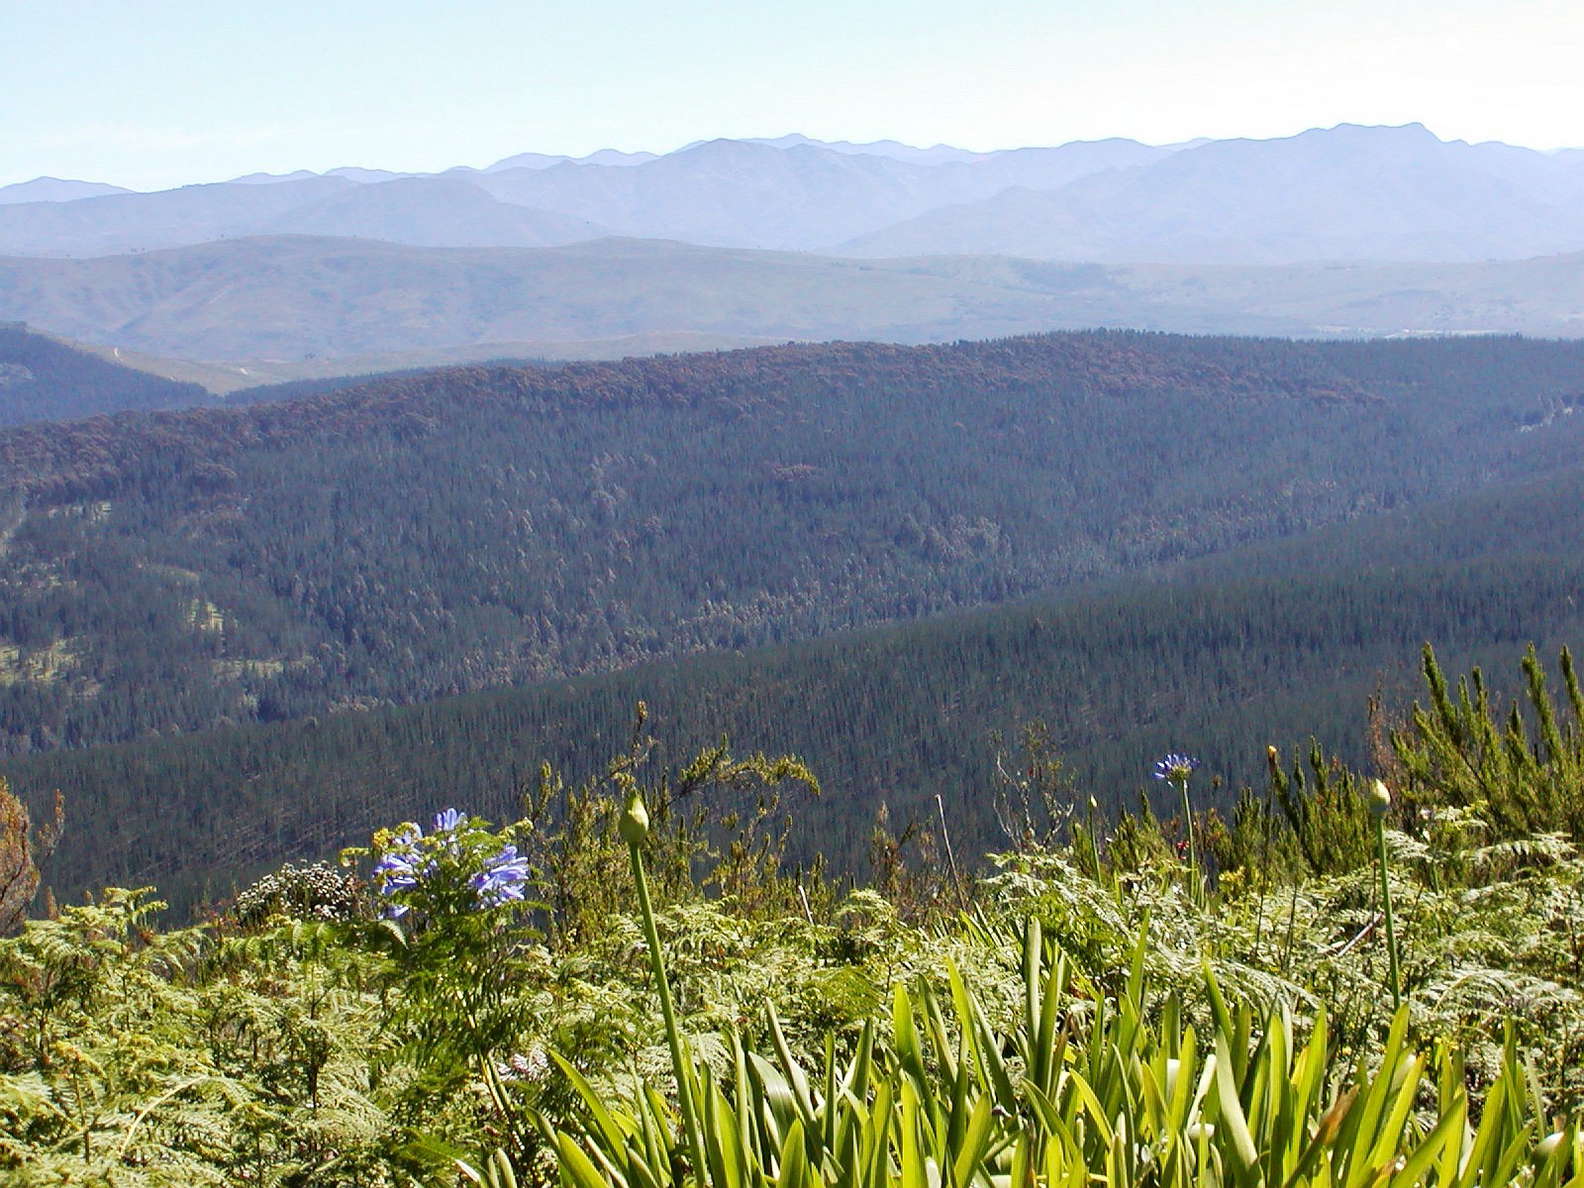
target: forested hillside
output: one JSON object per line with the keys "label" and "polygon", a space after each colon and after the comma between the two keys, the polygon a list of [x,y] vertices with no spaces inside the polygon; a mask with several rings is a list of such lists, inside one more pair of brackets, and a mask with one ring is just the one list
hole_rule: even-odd
{"label": "forested hillside", "polygon": [[197,384],[176,382],[111,362],[28,330],[22,324],[0,323],[0,428],[37,422],[65,421],[121,411],[177,408],[209,403],[213,398]]}
{"label": "forested hillside", "polygon": [[1530,641],[1549,648],[1584,637],[1584,562],[1570,552],[1584,527],[1584,469],[1550,478],[1366,520],[1205,560],[1164,581],[1161,574],[999,609],[744,654],[702,656],[614,674],[440,701],[407,709],[353,713],[10,761],[3,773],[42,808],[57,788],[75,809],[52,875],[63,892],[101,882],[157,883],[179,902],[228,894],[238,877],[287,855],[322,853],[352,842],[383,816],[420,814],[439,797],[505,816],[547,760],[572,777],[592,774],[625,745],[637,701],[647,700],[667,763],[729,735],[738,750],[793,751],[813,764],[825,795],[792,803],[794,855],[824,854],[838,873],[862,871],[878,805],[888,803],[894,824],[933,820],[940,794],[965,857],[1007,843],[996,809],[996,731],[1012,746],[1022,724],[1043,720],[1048,744],[1068,765],[1072,798],[1100,797],[1108,814],[1135,804],[1151,756],[1188,746],[1223,785],[1206,800],[1227,807],[1238,784],[1261,780],[1267,744],[1304,748],[1310,735],[1355,762],[1366,760],[1366,700],[1379,691],[1397,711],[1416,688],[1420,645],[1431,640],[1450,665],[1485,662],[1498,689],[1517,676],[1513,658]]}
{"label": "forested hillside", "polygon": [[12,754],[389,704],[620,667],[693,652],[753,647],[985,604],[1164,564],[1572,464],[1581,430],[1569,413],[1584,392],[1584,345],[1502,339],[1331,345],[1101,333],[914,348],[840,344],[549,368],[464,368],[383,381],[305,401],[32,427],[0,435],[7,480],[0,735]]}

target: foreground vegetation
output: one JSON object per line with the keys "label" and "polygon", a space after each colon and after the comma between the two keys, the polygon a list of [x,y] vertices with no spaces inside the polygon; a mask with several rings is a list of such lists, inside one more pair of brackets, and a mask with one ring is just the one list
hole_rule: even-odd
{"label": "foreground vegetation", "polygon": [[[1188,755],[1170,754],[1154,771],[1174,814],[1094,815],[1035,730],[1002,757],[996,807],[1007,844],[983,871],[962,870],[947,828],[872,831],[873,886],[854,890],[785,863],[784,791],[814,779],[798,761],[707,750],[678,769],[656,764],[643,721],[600,779],[570,788],[546,770],[514,822],[498,829],[453,811],[381,832],[340,866],[289,867],[256,884],[202,926],[158,930],[151,892],[116,890],[34,920],[0,945],[0,1171],[6,1183],[219,1184],[919,1185],[1260,1184],[1386,1185],[1584,1184],[1584,936],[1584,694],[1564,652],[1560,706],[1535,655],[1525,658],[1526,701],[1497,708],[1480,674],[1452,687],[1427,655],[1425,704],[1378,746],[1372,779],[1322,755],[1268,757],[1267,780],[1226,815],[1203,811],[1203,775]],[[6,853],[20,856],[27,826],[11,808]]]}

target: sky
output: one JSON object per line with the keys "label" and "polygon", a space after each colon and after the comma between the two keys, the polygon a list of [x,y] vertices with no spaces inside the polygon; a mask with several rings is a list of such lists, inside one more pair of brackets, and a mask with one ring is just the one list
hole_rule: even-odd
{"label": "sky", "polygon": [[1584,145],[1584,5],[1577,0],[1329,0],[1325,4],[1276,0],[1008,0],[807,0],[799,4],[636,0],[315,0],[0,0],[5,76],[0,88],[0,185],[50,175],[155,189],[246,174],[357,165],[417,172],[488,163],[524,150],[579,155],[604,147],[665,152],[698,139],[803,133],[817,138],[942,143],[983,150],[1121,135],[1159,144],[1199,137],[1274,137],[1338,123],[1425,124],[1444,139],[1499,140],[1541,149]]}

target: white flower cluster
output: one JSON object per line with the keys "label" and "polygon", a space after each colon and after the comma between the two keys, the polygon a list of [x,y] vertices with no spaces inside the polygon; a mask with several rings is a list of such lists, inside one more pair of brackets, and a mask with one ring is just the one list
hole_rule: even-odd
{"label": "white flower cluster", "polygon": [[505,1061],[497,1063],[496,1072],[503,1081],[521,1081],[536,1083],[543,1081],[550,1072],[550,1064],[547,1054],[541,1046],[535,1045],[525,1054],[521,1053],[514,1054]]}
{"label": "white flower cluster", "polygon": [[362,897],[360,883],[354,874],[322,862],[297,864],[289,863],[252,884],[238,895],[228,912],[232,919],[245,926],[257,926],[276,916],[299,920],[343,921],[356,918]]}

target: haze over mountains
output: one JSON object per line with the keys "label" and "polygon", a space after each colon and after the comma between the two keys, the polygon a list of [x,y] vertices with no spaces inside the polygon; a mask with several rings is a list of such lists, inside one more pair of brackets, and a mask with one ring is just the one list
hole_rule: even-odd
{"label": "haze over mountains", "polygon": [[42,179],[0,189],[0,316],[93,343],[226,366],[219,388],[270,380],[505,356],[591,357],[832,337],[918,342],[1095,325],[1302,336],[1506,332],[1575,337],[1584,323],[1584,154],[1442,140],[1416,124],[1399,127],[1340,126],[1276,140],[1225,140],[1156,147],[1119,139],[982,153],[953,148],[815,141],[803,136],[699,142],[665,155],[607,150],[578,159],[530,152],[425,176],[363,167],[242,178],[154,193],[109,192],[104,184]]}
{"label": "haze over mountains", "polygon": [[[14,202],[0,219],[0,253],[76,256],[156,249],[244,235],[350,233],[414,244],[521,246],[573,242],[605,235],[678,239],[703,245],[825,251],[947,204],[980,201],[1016,185],[1052,190],[1097,171],[1146,164],[1173,152],[1120,139],[979,155],[949,150],[906,150],[906,146],[828,146],[796,137],[774,141],[711,140],[647,160],[607,153],[578,161],[523,153],[484,170],[454,169],[438,175],[399,175],[364,169],[247,178],[150,194],[117,194],[72,202]],[[362,210],[385,212],[385,224],[358,221]]]}
{"label": "haze over mountains", "polygon": [[844,245],[846,251],[884,256],[943,251],[1128,262],[1282,264],[1309,261],[1468,261],[1547,254],[1584,247],[1584,170],[1576,159],[1502,145],[1440,141],[1420,125],[1377,129],[1344,125],[1278,141],[1229,140],[1209,143],[1140,168],[1095,172],[1055,191],[1020,186],[979,203],[945,208]]}
{"label": "haze over mountains", "polygon": [[1576,213],[1584,196],[1584,163],[1577,154],[1547,154],[1506,145],[1441,141],[1421,125],[1388,128],[1344,125],[1272,141],[1230,140],[1158,148],[1120,139],[976,154],[943,146],[921,151],[891,142],[827,144],[797,136],[768,140],[710,140],[661,156],[603,153],[580,160],[522,153],[483,170],[455,169],[433,176],[358,169],[247,178],[156,193],[75,197],[30,183],[1,192],[0,249],[13,254],[78,256],[169,247],[240,235],[353,234],[411,244],[521,246],[573,242],[606,234],[677,239],[702,245],[881,255],[992,253],[1050,259],[1138,262],[1288,263],[1315,260],[1478,260],[1584,249],[1584,229]]}

